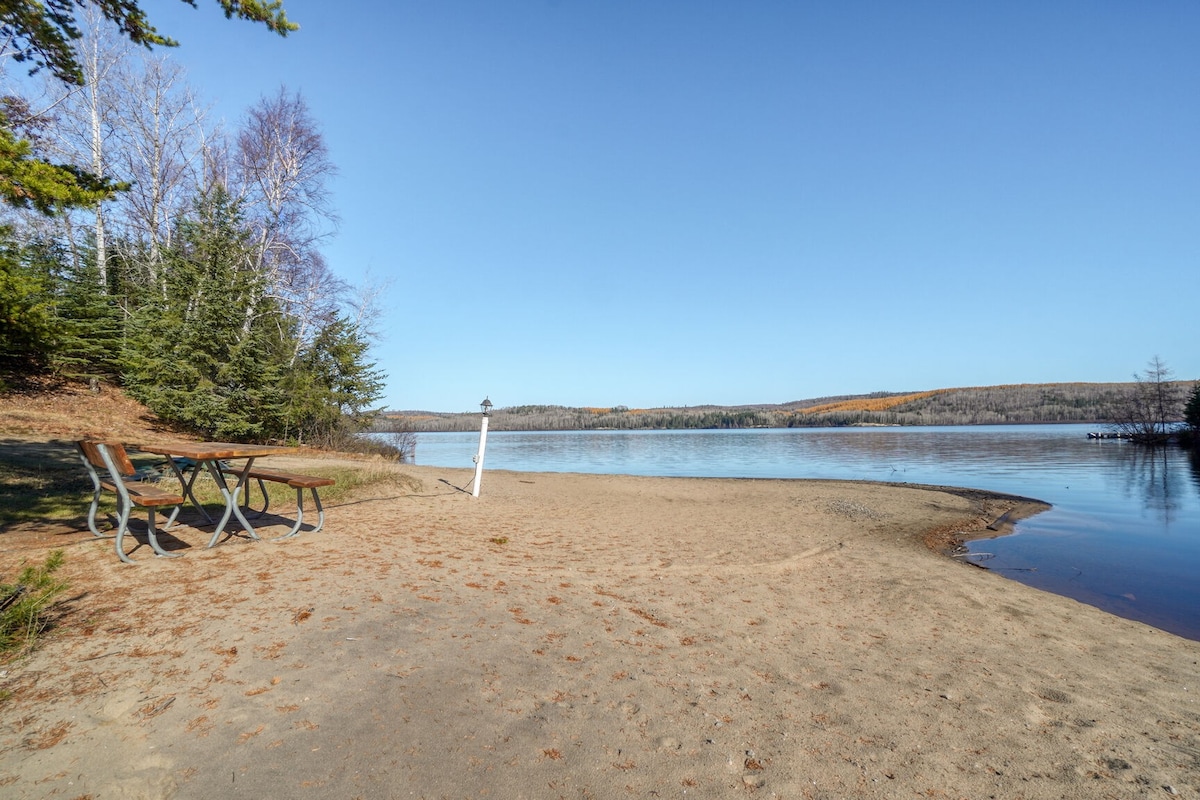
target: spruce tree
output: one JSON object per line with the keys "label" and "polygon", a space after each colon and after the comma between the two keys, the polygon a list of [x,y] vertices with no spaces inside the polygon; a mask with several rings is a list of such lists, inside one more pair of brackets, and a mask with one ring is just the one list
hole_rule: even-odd
{"label": "spruce tree", "polygon": [[51,360],[51,367],[58,375],[69,378],[114,381],[119,378],[123,330],[121,310],[115,296],[99,288],[99,272],[94,261],[94,250],[86,253],[83,262],[76,268],[59,242],[36,241],[30,246],[31,258],[42,264],[54,288],[53,316],[58,339]]}
{"label": "spruce tree", "polygon": [[1197,382],[1194,386],[1184,409],[1185,421],[1191,430],[1193,435],[1193,442],[1197,443],[1197,437],[1200,437],[1200,382]]}
{"label": "spruce tree", "polygon": [[298,438],[315,439],[318,443],[332,444],[343,434],[363,430],[368,422],[365,412],[380,396],[383,383],[382,373],[366,360],[369,344],[356,326],[338,314],[333,314],[296,360],[287,380],[291,426]]}
{"label": "spruce tree", "polygon": [[126,384],[131,393],[165,419],[183,425],[212,438],[238,440],[261,439],[275,435],[281,426],[280,371],[285,345],[280,338],[281,325],[276,305],[265,293],[265,276],[251,267],[250,246],[238,203],[219,187],[197,202],[193,216],[180,222],[173,246],[164,256],[165,291],[160,295],[146,295],[136,313],[124,359]]}
{"label": "spruce tree", "polygon": [[54,323],[49,281],[44,273],[29,266],[22,250],[12,237],[12,229],[0,225],[0,372],[23,376],[40,371],[53,353],[57,342]]}

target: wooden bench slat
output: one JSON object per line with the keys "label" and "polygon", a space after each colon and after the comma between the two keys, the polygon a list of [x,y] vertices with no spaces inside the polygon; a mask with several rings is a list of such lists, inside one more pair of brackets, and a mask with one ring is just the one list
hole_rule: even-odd
{"label": "wooden bench slat", "polygon": [[[252,469],[247,478],[274,482],[285,483],[291,487],[308,489],[332,485],[336,483],[335,479],[301,474],[266,470]],[[232,466],[221,470],[226,473],[233,475],[240,475],[242,471]]]}
{"label": "wooden bench slat", "polygon": [[[124,486],[132,502],[138,505],[148,507],[152,506],[179,505],[185,502],[183,497],[160,488],[148,484],[132,482],[125,482]],[[101,481],[101,486],[108,491],[117,492],[117,487],[110,482]]]}

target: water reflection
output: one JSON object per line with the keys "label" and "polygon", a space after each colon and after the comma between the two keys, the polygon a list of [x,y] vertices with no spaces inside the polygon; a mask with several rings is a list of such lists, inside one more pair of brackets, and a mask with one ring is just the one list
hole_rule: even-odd
{"label": "water reflection", "polygon": [[1171,459],[1171,449],[1162,447],[1152,448],[1137,446],[1124,447],[1122,456],[1117,463],[1117,473],[1125,482],[1125,496],[1134,501],[1140,501],[1144,509],[1151,512],[1165,525],[1169,525],[1184,501],[1189,488],[1186,478],[1186,470],[1177,458]]}

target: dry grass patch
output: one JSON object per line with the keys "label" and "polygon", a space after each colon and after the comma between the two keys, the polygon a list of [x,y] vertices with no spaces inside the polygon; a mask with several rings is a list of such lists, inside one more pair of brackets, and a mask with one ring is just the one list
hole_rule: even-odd
{"label": "dry grass patch", "polygon": [[169,431],[174,438],[190,439],[195,438],[174,431],[138,402],[128,397],[118,388],[102,384],[93,392],[87,384],[62,382],[47,378],[33,380],[18,389],[0,393],[0,432],[28,437],[74,439],[88,437],[109,438],[132,441],[158,437]]}

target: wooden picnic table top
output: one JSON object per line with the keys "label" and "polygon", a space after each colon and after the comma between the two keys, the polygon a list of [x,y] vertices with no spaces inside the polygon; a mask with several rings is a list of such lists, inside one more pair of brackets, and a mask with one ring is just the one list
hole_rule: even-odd
{"label": "wooden picnic table top", "polygon": [[162,443],[138,444],[137,449],[144,452],[192,459],[196,461],[209,461],[233,458],[255,458],[261,456],[277,455],[294,452],[296,448],[282,445],[258,445],[216,442],[179,442],[177,443]]}

